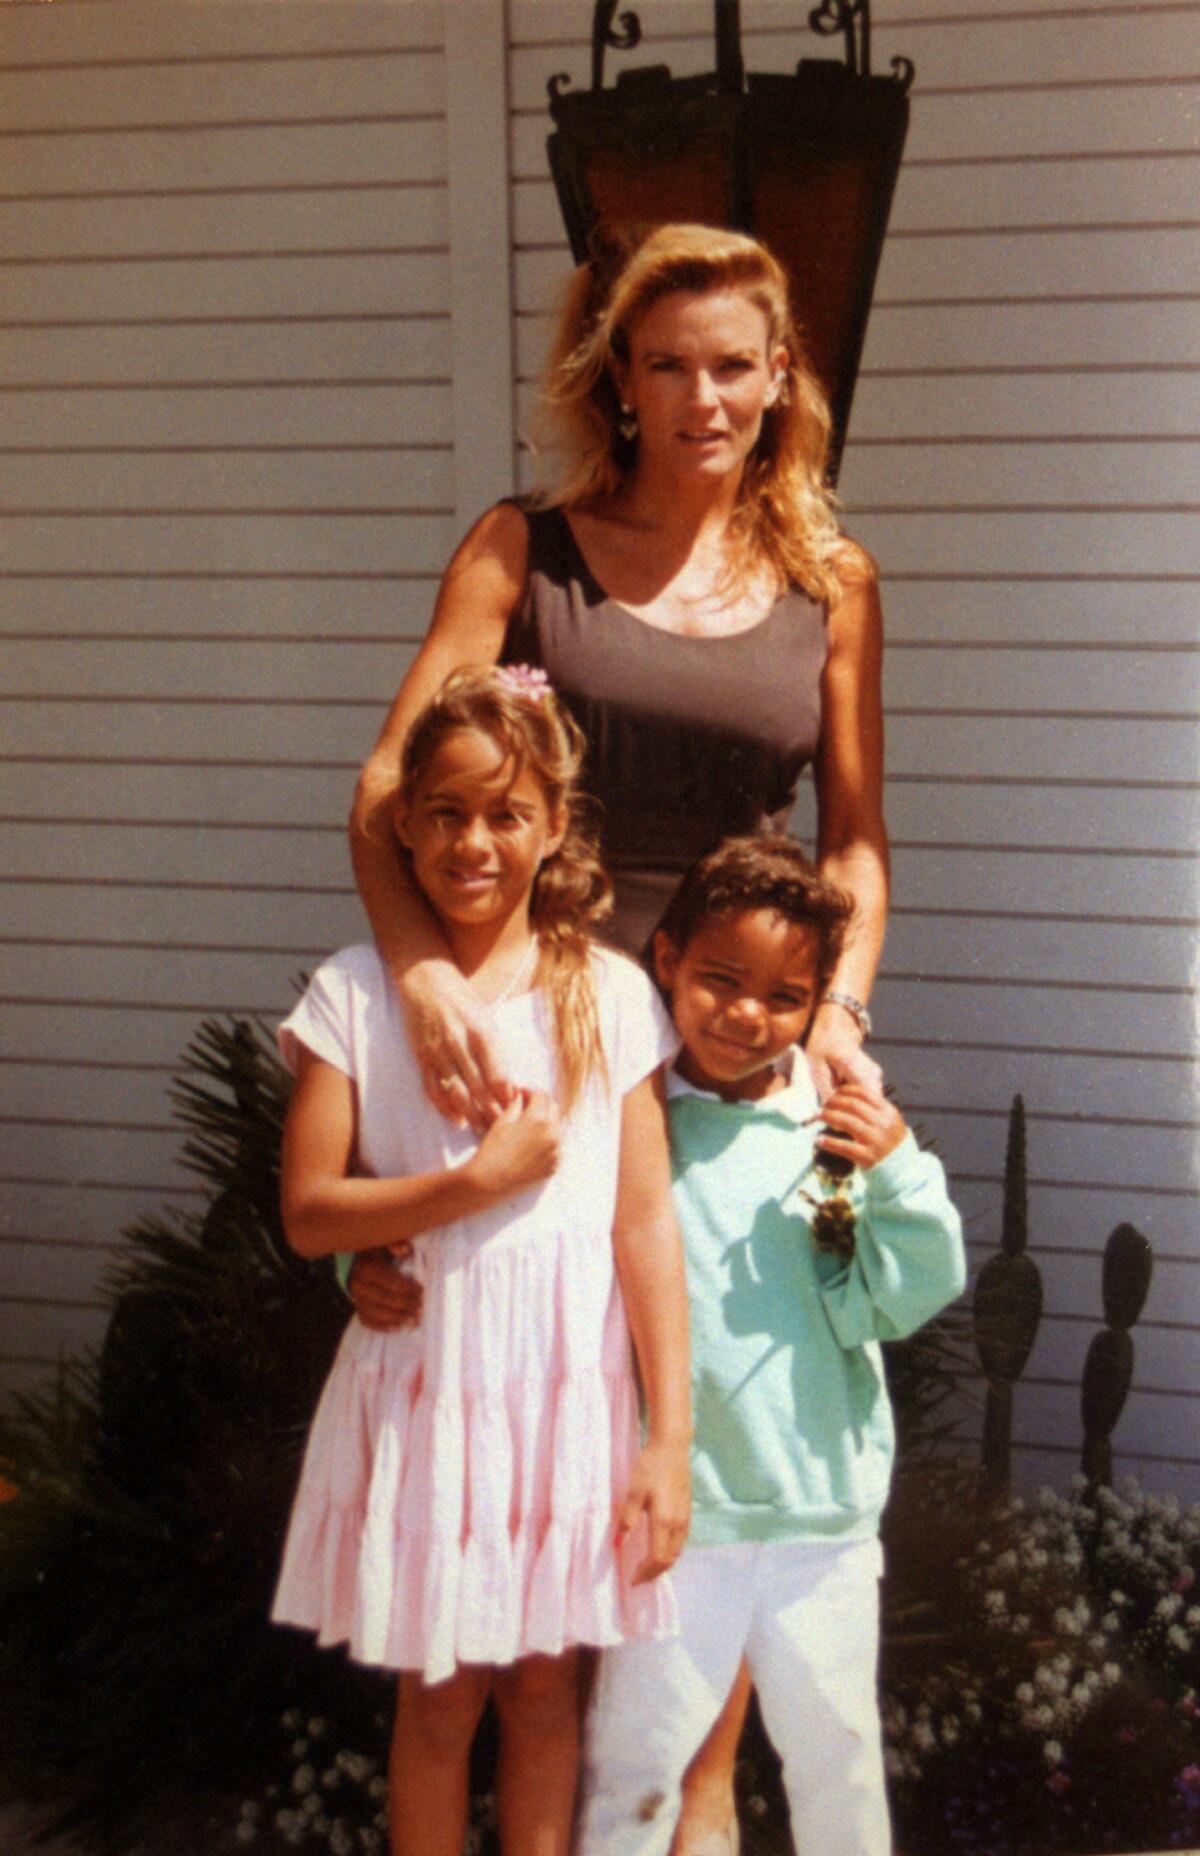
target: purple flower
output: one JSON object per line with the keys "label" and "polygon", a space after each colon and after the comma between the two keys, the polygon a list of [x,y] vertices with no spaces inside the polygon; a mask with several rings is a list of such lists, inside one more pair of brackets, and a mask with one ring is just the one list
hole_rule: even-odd
{"label": "purple flower", "polygon": [[1184,1808],[1189,1812],[1200,1810],[1200,1765],[1193,1763],[1182,1769],[1173,1781],[1175,1788],[1180,1794]]}

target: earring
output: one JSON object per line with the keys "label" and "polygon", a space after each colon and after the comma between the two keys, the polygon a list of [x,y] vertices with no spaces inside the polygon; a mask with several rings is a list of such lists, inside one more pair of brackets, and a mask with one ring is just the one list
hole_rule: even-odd
{"label": "earring", "polygon": [[618,430],[621,437],[628,442],[634,440],[638,433],[638,423],[636,413],[622,401],[621,406],[621,417],[618,422]]}

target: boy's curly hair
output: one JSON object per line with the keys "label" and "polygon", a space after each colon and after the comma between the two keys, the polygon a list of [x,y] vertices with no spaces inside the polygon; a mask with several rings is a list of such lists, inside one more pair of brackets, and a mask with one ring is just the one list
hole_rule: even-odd
{"label": "boy's curly hair", "polygon": [[682,954],[707,918],[763,908],[773,909],[793,923],[810,926],[817,935],[819,983],[824,987],[835,969],[855,907],[852,896],[821,876],[795,839],[775,832],[728,838],[688,870],[662,916],[657,929]]}

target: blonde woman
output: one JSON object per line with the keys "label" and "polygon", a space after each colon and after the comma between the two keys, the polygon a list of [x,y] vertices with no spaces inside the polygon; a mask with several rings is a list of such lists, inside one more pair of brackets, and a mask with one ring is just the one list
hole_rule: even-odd
{"label": "blonde woman", "polygon": [[[887,913],[887,842],[882,810],[881,619],[876,566],[840,529],[824,479],[831,420],[790,315],[785,272],[765,247],[749,237],[702,226],[665,225],[632,249],[580,267],[565,298],[544,398],[567,460],[557,489],[526,507],[506,501],[484,514],[446,570],[431,625],[359,780],[351,826],[355,870],[379,949],[399,991],[429,1097],[445,1116],[481,1127],[507,1104],[514,1083],[498,1060],[487,1016],[453,964],[435,922],[406,878],[391,834],[402,746],[413,719],[448,673],[467,664],[522,662],[540,665],[589,741],[583,784],[603,805],[602,844],[615,889],[614,940],[642,948],[683,870],[722,838],[786,821],[802,771],[811,764],[817,793],[817,867],[855,901],[854,923],[814,1019],[806,1053],[822,1095],[843,1079],[877,1081],[878,1070],[861,1050]],[[745,1695],[736,1696],[691,1777],[676,1856],[733,1848],[731,1771]],[[361,1317],[385,1325],[402,1316],[387,1263],[359,1261],[350,1286]]]}

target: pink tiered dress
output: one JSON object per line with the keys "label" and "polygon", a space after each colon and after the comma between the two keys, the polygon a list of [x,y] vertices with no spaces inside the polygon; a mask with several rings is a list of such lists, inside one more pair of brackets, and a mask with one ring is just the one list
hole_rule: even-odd
{"label": "pink tiered dress", "polygon": [[[594,1075],[568,1117],[556,1175],[491,1209],[418,1238],[409,1268],[425,1285],[421,1324],[383,1335],[351,1319],[313,1420],[273,1609],[275,1620],[314,1630],[323,1644],[346,1643],[356,1660],[441,1680],[462,1663],[508,1663],[522,1655],[673,1633],[675,1605],[667,1580],[632,1586],[629,1575],[645,1547],[634,1537],[615,1554],[612,1517],[640,1448],[638,1407],[627,1324],[614,1269],[612,1242],[622,1095],[676,1050],[677,1040],[644,973],[618,954],[593,955],[607,1081]],[[454,1166],[474,1152],[476,1136],[453,1127],[426,1102],[393,989],[372,946],[346,948],[322,966],[280,1031],[281,1049],[292,1067],[301,1044],[354,1079],[359,1110],[358,1165],[363,1174],[392,1177]],[[493,1033],[504,1073],[528,1088],[553,1088],[551,1014],[536,991],[494,1007]]]}

